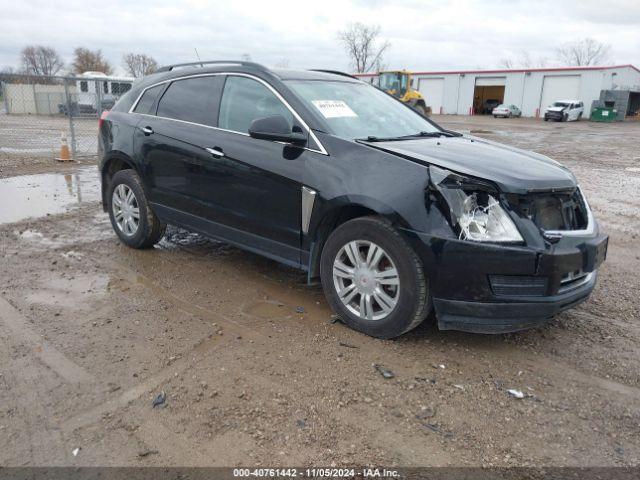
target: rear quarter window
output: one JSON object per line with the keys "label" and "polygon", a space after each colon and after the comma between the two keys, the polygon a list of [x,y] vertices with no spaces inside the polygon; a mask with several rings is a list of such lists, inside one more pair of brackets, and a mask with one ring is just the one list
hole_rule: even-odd
{"label": "rear quarter window", "polygon": [[151,110],[155,102],[157,97],[164,87],[164,85],[158,85],[148,89],[144,92],[134,109],[134,113],[148,114],[152,113]]}

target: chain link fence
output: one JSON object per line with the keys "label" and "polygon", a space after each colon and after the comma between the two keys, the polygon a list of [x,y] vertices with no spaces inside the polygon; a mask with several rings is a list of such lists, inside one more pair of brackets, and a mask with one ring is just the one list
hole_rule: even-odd
{"label": "chain link fence", "polygon": [[61,137],[66,138],[73,159],[96,156],[98,147],[97,132],[98,120],[104,110],[109,110],[121,95],[127,92],[131,87],[134,79],[96,75],[68,76],[34,76],[4,74],[0,76],[0,159],[18,159],[55,158],[60,155]]}

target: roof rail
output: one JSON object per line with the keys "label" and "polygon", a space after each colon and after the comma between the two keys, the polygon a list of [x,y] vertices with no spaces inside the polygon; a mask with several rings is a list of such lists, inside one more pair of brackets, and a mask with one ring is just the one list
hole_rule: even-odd
{"label": "roof rail", "polygon": [[318,72],[327,73],[343,76],[344,76],[358,80],[360,80],[358,78],[350,74],[339,71],[334,70],[320,69],[311,69],[310,71]]}
{"label": "roof rail", "polygon": [[259,64],[254,62],[234,60],[228,60],[224,61],[220,60],[216,60],[212,61],[201,61],[185,63],[169,65],[163,66],[156,70],[156,72],[168,72],[172,70],[177,67],[194,67],[198,66],[203,67],[206,65],[217,64],[229,64],[233,65],[233,64],[256,68],[258,69],[267,71],[267,68]]}

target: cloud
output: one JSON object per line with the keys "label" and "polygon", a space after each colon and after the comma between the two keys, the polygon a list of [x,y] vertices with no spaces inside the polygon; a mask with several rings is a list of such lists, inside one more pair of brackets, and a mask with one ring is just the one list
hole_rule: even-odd
{"label": "cloud", "polygon": [[67,62],[71,62],[73,49],[78,46],[101,50],[114,65],[120,66],[123,54],[133,51],[150,54],[162,64],[196,60],[194,47],[203,59],[232,59],[248,53],[256,61],[272,66],[286,58],[292,68],[327,68],[349,70],[349,62],[337,40],[337,32],[354,22],[380,24],[384,37],[393,44],[385,59],[389,67],[422,70],[456,68],[495,67],[501,58],[512,57],[523,51],[528,51],[533,58],[554,56],[554,49],[562,43],[590,35],[611,45],[615,62],[640,64],[638,25],[640,21],[640,3],[636,0],[609,0],[607,9],[596,1],[558,0],[467,0],[434,1],[428,0],[325,0],[321,2],[297,2],[278,0],[263,2],[247,0],[240,2],[193,0],[162,2],[152,0],[95,2],[68,0],[62,3],[42,0],[23,2],[0,0],[0,9],[3,13],[3,27],[0,31],[0,66],[18,66],[20,49],[27,44],[43,44],[55,47]]}

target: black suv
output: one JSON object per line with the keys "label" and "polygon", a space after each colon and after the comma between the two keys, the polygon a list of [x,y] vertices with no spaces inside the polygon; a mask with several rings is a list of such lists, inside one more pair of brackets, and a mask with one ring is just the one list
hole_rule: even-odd
{"label": "black suv", "polygon": [[320,277],[329,304],[349,326],[376,337],[391,338],[413,329],[434,309],[440,328],[490,333],[513,331],[538,325],[555,314],[584,301],[595,286],[596,270],[605,257],[607,244],[572,173],[548,157],[445,130],[384,92],[340,72],[271,70],[250,62],[206,62],[169,66],[137,82],[99,122],[103,204],[121,241],[134,248],[150,247],[162,238],[166,224],[180,226],[258,253],[308,272],[309,281]]}

